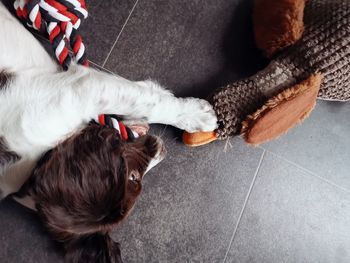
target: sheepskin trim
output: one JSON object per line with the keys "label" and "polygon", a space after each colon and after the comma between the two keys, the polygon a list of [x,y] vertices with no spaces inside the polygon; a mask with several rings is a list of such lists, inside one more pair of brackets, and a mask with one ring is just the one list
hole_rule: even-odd
{"label": "sheepskin trim", "polygon": [[258,48],[262,50],[265,54],[269,58],[279,51],[295,43],[301,38],[304,31],[304,21],[303,23],[305,4],[306,0],[256,0],[253,15],[253,19],[256,43]]}
{"label": "sheepskin trim", "polygon": [[321,73],[316,73],[300,83],[292,87],[287,89],[270,99],[257,111],[251,115],[248,116],[246,120],[242,122],[242,128],[241,133],[248,144],[257,145],[276,138],[284,134],[289,130],[306,119],[314,108],[316,104],[317,95],[321,85],[323,77]]}

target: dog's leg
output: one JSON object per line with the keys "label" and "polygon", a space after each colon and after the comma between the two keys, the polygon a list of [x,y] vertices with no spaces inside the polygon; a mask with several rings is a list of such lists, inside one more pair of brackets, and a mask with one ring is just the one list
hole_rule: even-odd
{"label": "dog's leg", "polygon": [[209,131],[214,130],[217,126],[217,120],[211,105],[207,101],[194,98],[177,98],[170,92],[166,90],[156,83],[151,81],[139,82],[132,82],[125,79],[90,69],[84,69],[80,66],[71,67],[73,73],[81,76],[70,84],[81,99],[82,106],[91,111],[90,113],[95,115],[101,113],[113,113],[125,116],[128,119],[139,119],[147,121],[149,123],[159,123],[172,125],[190,132],[201,131]]}
{"label": "dog's leg", "polygon": [[[41,90],[36,93],[37,99],[44,102],[51,101],[56,104],[41,104],[42,109],[35,109],[35,119],[41,119],[40,126],[45,132],[45,121],[49,120],[53,123],[62,123],[61,119],[64,119],[64,125],[59,125],[54,132],[61,132],[61,129],[70,129],[64,133],[72,132],[72,127],[96,118],[100,114],[117,114],[123,116],[127,119],[136,120],[143,120],[148,123],[159,123],[172,125],[189,132],[202,131],[210,131],[215,129],[217,125],[217,120],[211,105],[207,101],[194,98],[177,98],[170,92],[164,89],[158,84],[152,81],[138,82],[133,82],[113,75],[76,65],[72,65],[68,71],[54,74],[39,75],[36,80],[30,81],[36,85],[36,90]],[[37,116],[43,113],[46,115],[41,118]],[[41,94],[45,94],[45,97],[40,98]],[[36,137],[43,138],[38,133]],[[48,93],[48,86],[52,91]]]}
{"label": "dog's leg", "polygon": [[[13,86],[8,90],[14,94],[13,99],[14,114],[8,120],[7,127],[15,127],[6,136],[10,148],[19,154],[32,152],[33,145],[45,151],[76,132],[93,119],[97,119],[99,114],[115,114],[123,116],[131,120],[143,120],[148,123],[159,123],[172,125],[189,132],[214,130],[217,125],[217,119],[211,106],[207,101],[193,98],[177,98],[154,82],[148,81],[141,83],[134,82],[89,68],[76,65],[72,65],[67,72],[63,72],[42,74],[38,72],[30,75],[24,74],[16,76]],[[21,139],[26,143],[17,143]],[[17,129],[18,125],[22,129]]]}

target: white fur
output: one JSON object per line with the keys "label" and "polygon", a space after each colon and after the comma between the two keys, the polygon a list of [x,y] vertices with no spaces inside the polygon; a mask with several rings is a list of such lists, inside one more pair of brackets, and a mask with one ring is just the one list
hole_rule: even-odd
{"label": "white fur", "polygon": [[158,84],[149,80],[142,82],[134,82],[78,65],[72,65],[67,72],[60,71],[55,63],[37,41],[16,19],[14,19],[0,2],[0,69],[15,74],[10,86],[0,92],[0,137],[4,137],[10,149],[20,155],[22,159],[4,171],[0,176],[0,188],[5,196],[18,190],[27,178],[31,170],[40,156],[45,152],[81,128],[102,113],[111,113],[122,115],[131,120],[143,120],[149,123],[160,123],[172,125],[190,132],[215,130],[217,121],[214,112],[210,104],[203,100],[192,98],[177,98]]}

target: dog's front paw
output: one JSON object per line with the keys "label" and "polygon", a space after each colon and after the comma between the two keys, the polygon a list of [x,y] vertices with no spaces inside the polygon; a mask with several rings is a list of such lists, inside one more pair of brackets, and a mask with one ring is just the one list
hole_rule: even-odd
{"label": "dog's front paw", "polygon": [[202,131],[214,131],[217,127],[217,118],[212,106],[208,101],[200,99],[192,98],[183,99],[183,104],[181,109],[181,113],[178,117],[178,122],[176,126],[191,133]]}

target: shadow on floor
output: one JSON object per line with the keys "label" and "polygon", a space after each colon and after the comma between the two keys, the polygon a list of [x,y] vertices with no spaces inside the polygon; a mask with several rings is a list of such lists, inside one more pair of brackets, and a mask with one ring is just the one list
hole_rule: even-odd
{"label": "shadow on floor", "polygon": [[213,76],[198,83],[191,83],[191,88],[184,88],[184,90],[189,92],[180,95],[183,96],[193,96],[203,98],[208,98],[215,90],[215,89],[240,79],[248,77],[267,66],[268,61],[257,48],[255,44],[252,19],[253,0],[247,0],[245,1],[240,1],[232,14],[232,20],[229,24],[223,37],[221,51],[225,60],[223,68]]}

